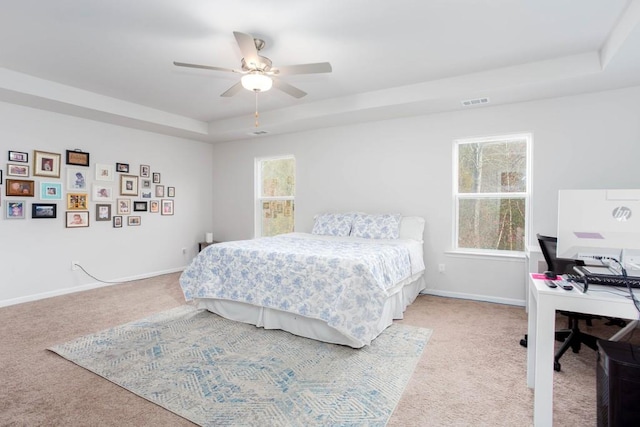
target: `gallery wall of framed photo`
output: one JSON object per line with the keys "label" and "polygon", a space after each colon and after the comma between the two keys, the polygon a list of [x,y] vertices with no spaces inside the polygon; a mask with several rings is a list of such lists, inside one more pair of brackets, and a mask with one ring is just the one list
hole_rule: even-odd
{"label": "gallery wall of framed photo", "polygon": [[151,164],[135,165],[129,162],[103,163],[91,161],[91,153],[78,149],[67,149],[63,154],[35,149],[31,151],[7,150],[6,169],[0,169],[0,186],[4,185],[4,193],[0,198],[0,204],[3,208],[2,220],[51,220],[69,229],[96,226],[100,223],[110,223],[112,228],[120,229],[125,224],[129,226],[143,226],[145,215],[173,216],[175,207],[176,187],[164,181],[162,171],[154,169]]}
{"label": "gallery wall of framed photo", "polygon": [[81,271],[70,268],[71,261],[77,261],[92,275],[106,281],[140,278],[180,271],[198,254],[198,243],[213,226],[213,148],[210,143],[160,134],[32,108],[0,102],[0,234],[5,244],[0,246],[0,257],[3,261],[3,278],[0,282],[0,307],[103,285]]}

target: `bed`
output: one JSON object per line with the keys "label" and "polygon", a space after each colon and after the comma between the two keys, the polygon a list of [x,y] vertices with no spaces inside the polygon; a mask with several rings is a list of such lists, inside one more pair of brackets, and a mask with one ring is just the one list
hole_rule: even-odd
{"label": "bed", "polygon": [[270,329],[281,329],[297,335],[326,342],[360,348],[368,344],[396,319],[401,319],[406,308],[425,287],[424,278],[423,240],[424,220],[419,217],[402,217],[396,214],[378,215],[351,213],[347,214],[322,214],[315,217],[312,233],[291,233],[270,237],[220,243],[209,246],[199,253],[181,275],[180,284],[186,300],[226,318]]}

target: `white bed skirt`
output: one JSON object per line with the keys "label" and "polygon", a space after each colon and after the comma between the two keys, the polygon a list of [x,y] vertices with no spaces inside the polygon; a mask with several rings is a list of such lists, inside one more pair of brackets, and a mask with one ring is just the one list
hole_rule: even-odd
{"label": "white bed skirt", "polygon": [[[228,319],[250,324],[267,329],[281,329],[296,335],[325,342],[344,345],[357,348],[370,344],[370,341],[365,343],[356,340],[327,325],[324,321],[274,309],[261,307],[241,302],[206,298],[194,300],[198,309],[205,309]],[[405,310],[425,287],[424,270],[419,273],[403,281],[390,290],[390,295],[384,304],[382,316],[378,322],[376,336],[389,326],[394,319],[402,319]]]}

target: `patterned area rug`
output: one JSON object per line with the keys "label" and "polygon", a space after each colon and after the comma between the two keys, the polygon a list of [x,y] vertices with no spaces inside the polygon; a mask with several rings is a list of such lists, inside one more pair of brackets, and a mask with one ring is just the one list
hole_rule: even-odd
{"label": "patterned area rug", "polygon": [[431,334],[431,330],[394,323],[367,347],[357,349],[315,341],[277,330],[265,330],[251,325],[230,321],[210,312],[183,306],[147,318],[51,347],[50,350],[144,398],[202,426],[266,426],[355,425],[384,426],[394,409]]}

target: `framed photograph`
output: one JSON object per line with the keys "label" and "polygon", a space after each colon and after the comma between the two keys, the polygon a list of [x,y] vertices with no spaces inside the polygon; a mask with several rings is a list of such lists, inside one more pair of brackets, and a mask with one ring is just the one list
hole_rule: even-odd
{"label": "framed photograph", "polygon": [[113,216],[113,227],[116,228],[121,228],[123,224],[122,220],[122,216]]}
{"label": "framed photograph", "polygon": [[140,165],[140,177],[150,178],[150,166],[148,165]]}
{"label": "framed photograph", "polygon": [[173,200],[163,199],[161,202],[161,214],[164,215],[173,215],[174,213],[174,202]]}
{"label": "framed photograph", "polygon": [[113,188],[109,186],[105,186],[98,184],[93,184],[92,189],[92,197],[93,201],[100,202],[109,201],[113,201]]}
{"label": "framed photograph", "polygon": [[8,151],[8,160],[13,162],[17,162],[28,163],[28,153],[24,152],[12,151]]}
{"label": "framed photograph", "polygon": [[142,198],[149,199],[152,197],[152,192],[149,190],[142,190],[141,195]]}
{"label": "framed photograph", "polygon": [[102,164],[96,164],[96,168],[95,179],[98,181],[114,181],[114,168],[112,165]]}
{"label": "framed photograph", "polygon": [[129,164],[125,163],[116,163],[116,171],[119,173],[129,173]]}
{"label": "framed photograph", "polygon": [[89,227],[89,211],[72,211],[70,212],[66,212],[66,228],[70,228]]}
{"label": "framed photograph", "polygon": [[159,213],[160,209],[160,202],[156,200],[151,200],[149,203],[149,212],[154,213]]}
{"label": "framed photograph", "polygon": [[164,197],[165,194],[164,187],[163,185],[156,185],[155,188],[155,196],[160,198]]}
{"label": "framed photograph", "polygon": [[167,196],[170,197],[175,197],[175,187],[167,187]]}
{"label": "framed photograph", "polygon": [[29,166],[27,165],[11,164],[7,164],[7,176],[28,177],[29,177],[30,173],[29,172]]}
{"label": "framed photograph", "polygon": [[35,181],[31,180],[6,179],[6,196],[13,196],[34,197]]}
{"label": "framed photograph", "polygon": [[67,193],[67,210],[88,210],[88,194],[84,193]]}
{"label": "framed photograph", "polygon": [[87,174],[87,170],[80,169],[76,168],[67,168],[67,181],[66,185],[67,191],[87,191],[87,185],[88,179]]}
{"label": "framed photograph", "polygon": [[5,203],[5,215],[6,219],[25,219],[26,202],[23,200],[12,200]]}
{"label": "framed photograph", "polygon": [[90,154],[77,149],[73,150],[66,150],[66,165],[74,165],[88,167],[90,164]]}
{"label": "framed photograph", "polygon": [[120,175],[120,195],[129,195],[138,196],[138,177],[133,175]]}
{"label": "framed photograph", "polygon": [[130,216],[127,218],[127,222],[128,226],[140,226],[141,224],[141,217],[139,216]]}
{"label": "framed photograph", "polygon": [[0,183],[1,185],[3,181],[3,177],[2,170],[0,170]]}
{"label": "framed photograph", "polygon": [[111,204],[96,204],[96,221],[111,221]]}
{"label": "framed photograph", "polygon": [[52,219],[57,217],[57,204],[53,203],[32,203],[32,212],[31,217],[35,219]]}
{"label": "framed photograph", "polygon": [[141,188],[146,189],[150,189],[151,187],[151,180],[146,179],[142,179],[144,180],[141,180]]}
{"label": "framed photograph", "polygon": [[158,184],[161,182],[161,174],[156,172],[154,172],[152,177],[153,183]]}
{"label": "framed photograph", "polygon": [[40,200],[62,200],[62,184],[58,182],[40,182]]}
{"label": "framed photograph", "polygon": [[60,177],[60,163],[61,155],[57,153],[52,153],[34,150],[34,174],[36,176],[53,177],[58,178]]}
{"label": "framed photograph", "polygon": [[117,199],[117,207],[116,211],[118,215],[129,215],[131,212],[131,200],[129,199]]}
{"label": "framed photograph", "polygon": [[142,211],[146,212],[148,210],[147,208],[148,202],[144,201],[134,201],[134,204],[133,211]]}

